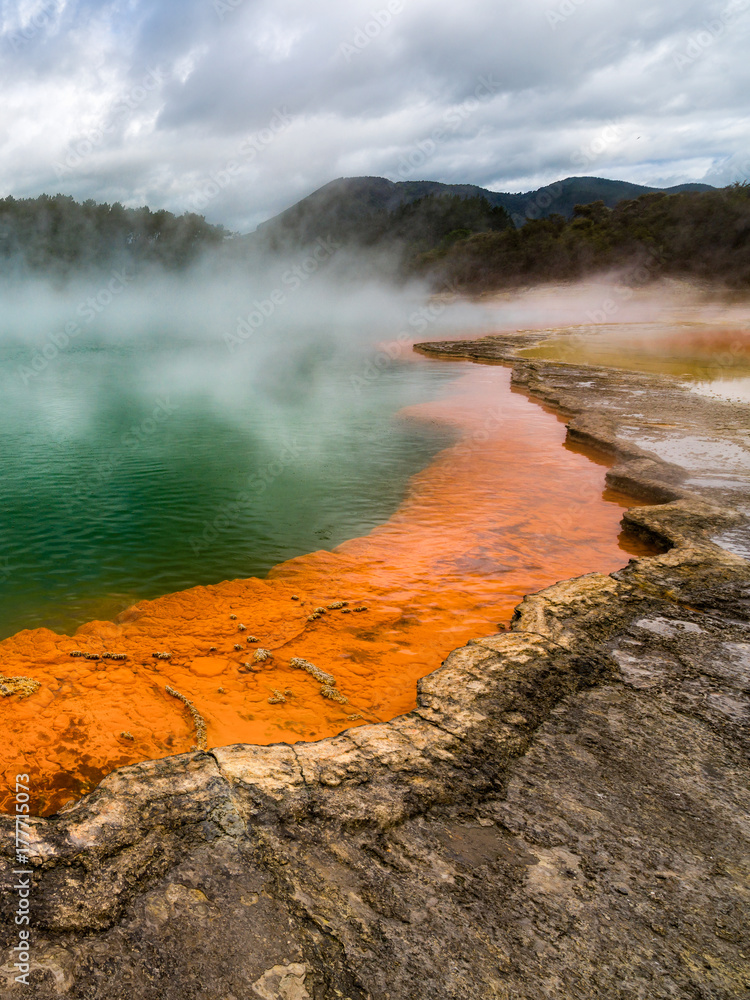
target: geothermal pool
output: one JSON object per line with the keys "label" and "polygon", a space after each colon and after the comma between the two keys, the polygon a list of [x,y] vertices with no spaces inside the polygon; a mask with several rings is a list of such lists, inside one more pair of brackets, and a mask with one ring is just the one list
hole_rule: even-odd
{"label": "geothermal pool", "polygon": [[734,388],[740,397],[746,395],[750,372],[750,327],[736,323],[681,321],[668,322],[616,323],[563,327],[549,331],[549,336],[532,347],[520,351],[518,356],[543,360],[603,366],[678,376],[694,381],[699,386],[705,383],[721,384],[721,393]]}
{"label": "geothermal pool", "polygon": [[[33,813],[48,814],[93,789],[105,774],[124,764],[188,751],[201,743],[187,700],[204,721],[206,745],[308,741],[406,712],[415,705],[417,681],[469,638],[501,629],[524,594],[585,571],[613,571],[638,549],[619,536],[619,521],[629,499],[604,490],[605,465],[565,447],[562,421],[512,390],[507,368],[439,362],[406,353],[375,372],[364,353],[306,350],[260,372],[245,368],[212,381],[212,358],[199,365],[167,347],[144,352],[110,348],[70,358],[46,381],[5,394],[4,432],[10,443],[2,479],[5,538],[2,674],[28,678],[40,685],[31,696],[0,698],[5,788],[18,771],[31,774]],[[8,809],[11,797],[0,789],[0,809]]]}
{"label": "geothermal pool", "polygon": [[364,534],[388,518],[401,500],[409,478],[451,439],[448,427],[403,420],[396,415],[403,406],[438,397],[454,374],[412,359],[391,364],[381,377],[371,378],[372,350],[341,350],[337,343],[308,333],[309,340],[260,355],[242,351],[230,356],[223,343],[206,346],[149,340],[119,344],[93,343],[60,355],[48,369],[26,383],[18,376],[19,365],[28,363],[28,350],[5,348],[0,355],[0,427],[3,440],[0,497],[0,639],[26,628],[44,626],[69,632],[92,618],[111,618],[139,599],[230,578],[263,575],[273,566],[293,556]]}

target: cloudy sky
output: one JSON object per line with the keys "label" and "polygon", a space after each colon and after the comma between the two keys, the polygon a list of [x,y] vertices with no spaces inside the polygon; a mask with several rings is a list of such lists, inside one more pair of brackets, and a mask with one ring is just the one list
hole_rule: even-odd
{"label": "cloudy sky", "polygon": [[720,185],[750,176],[750,132],[747,97],[750,91],[750,0],[671,2],[663,0],[477,0],[117,0],[2,0],[0,139],[0,194],[21,197],[58,191],[84,198],[196,212],[243,233],[335,177],[361,175],[476,183],[496,190],[525,191],[568,175],[597,175],[659,185],[699,179]]}

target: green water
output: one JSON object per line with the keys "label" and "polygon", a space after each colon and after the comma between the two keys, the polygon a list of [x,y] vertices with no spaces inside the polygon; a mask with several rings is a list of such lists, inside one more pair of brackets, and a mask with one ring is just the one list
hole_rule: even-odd
{"label": "green water", "polygon": [[18,366],[28,363],[29,347],[17,344],[0,347],[0,636],[43,625],[68,632],[92,617],[111,618],[134,601],[201,584],[265,573],[282,560],[362,535],[387,519],[403,498],[409,478],[450,441],[446,430],[397,415],[403,406],[438,397],[458,373],[455,365],[438,365],[413,357],[398,359],[377,370],[372,367],[373,348],[356,347],[311,331],[287,344],[281,331],[275,346],[229,356],[223,347],[145,338],[136,343],[72,345],[25,385]]}

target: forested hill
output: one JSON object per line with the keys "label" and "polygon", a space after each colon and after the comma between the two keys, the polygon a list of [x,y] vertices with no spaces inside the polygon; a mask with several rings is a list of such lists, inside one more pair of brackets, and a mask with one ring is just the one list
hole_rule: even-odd
{"label": "forested hill", "polygon": [[177,216],[163,210],[153,212],[147,207],[130,209],[118,204],[98,204],[91,199],[79,204],[71,197],[58,194],[53,196],[44,195],[31,199],[4,198],[0,200],[0,274],[15,277],[42,272],[65,276],[75,272],[127,264],[142,265],[157,264],[170,269],[184,267],[196,259],[203,250],[221,245],[226,235],[223,227],[208,224],[202,216],[188,214]]}
{"label": "forested hill", "polygon": [[[491,191],[472,184],[446,184],[434,181],[409,181],[395,182],[379,177],[337,178],[260,226],[249,241],[261,241],[271,248],[284,249],[311,244],[319,237],[328,235],[347,242],[371,243],[384,237],[393,213],[417,201],[447,197],[463,200],[481,199],[490,206],[504,210],[517,228],[529,220],[556,214],[571,218],[575,205],[601,200],[610,209],[622,201],[660,190],[640,185],[595,177],[570,177],[538,189],[518,194]],[[667,193],[714,190],[708,185],[695,183],[667,189]]]}
{"label": "forested hill", "polygon": [[0,276],[15,278],[43,273],[63,278],[99,268],[133,265],[137,271],[185,268],[209,250],[219,272],[231,266],[250,273],[267,261],[274,250],[284,255],[307,253],[315,239],[331,237],[357,253],[340,258],[353,261],[352,280],[359,274],[358,252],[368,253],[368,269],[382,265],[384,275],[400,278],[426,277],[434,287],[457,286],[473,291],[579,278],[598,272],[637,268],[643,282],[667,275],[697,278],[741,289],[750,289],[750,186],[739,184],[727,188],[643,193],[631,199],[616,198],[610,182],[593,179],[585,190],[598,191],[605,184],[611,204],[602,199],[574,204],[568,218],[562,210],[573,189],[561,181],[554,201],[541,198],[546,216],[516,225],[510,212],[480,188],[412,182],[396,185],[382,179],[355,179],[330,185],[248,237],[228,239],[227,231],[192,213],[178,216],[164,210],[128,209],[119,204],[78,203],[66,195],[0,199]]}
{"label": "forested hill", "polygon": [[651,193],[609,208],[601,201],[575,207],[572,220],[559,215],[528,222],[520,229],[509,227],[500,232],[487,232],[464,236],[417,256],[412,262],[413,271],[429,277],[436,287],[447,285],[476,291],[562,280],[574,280],[597,272],[618,271],[624,280],[642,284],[667,276],[696,279],[737,289],[750,290],[750,185],[736,184],[723,189],[672,194]]}
{"label": "forested hill", "polygon": [[[738,288],[750,288],[750,187],[739,184],[721,190],[705,185],[685,185],[664,192],[596,178],[569,179],[525,197],[538,209],[539,218],[520,218],[499,202],[504,196],[467,185],[456,187],[427,182],[394,183],[380,178],[355,178],[331,183],[259,229],[252,239],[268,248],[284,251],[305,247],[321,236],[335,238],[348,247],[386,252],[400,276],[424,275],[437,287],[448,285],[476,291],[558,280],[572,280],[608,270],[638,267],[644,281],[667,275],[697,278]],[[582,200],[570,206],[569,201],[576,193]],[[595,193],[606,193],[606,198],[590,199]],[[635,197],[622,198],[627,191],[635,191]]]}

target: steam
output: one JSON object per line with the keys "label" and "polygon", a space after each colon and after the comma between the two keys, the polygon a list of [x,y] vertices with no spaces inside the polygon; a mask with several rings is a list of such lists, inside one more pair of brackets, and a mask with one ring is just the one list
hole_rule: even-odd
{"label": "steam", "polygon": [[183,272],[132,271],[118,267],[60,282],[29,277],[0,283],[0,418],[6,440],[0,494],[5,517],[0,527],[0,585],[7,591],[0,630],[88,620],[100,595],[153,595],[205,582],[263,572],[282,559],[368,531],[397,507],[410,476],[451,438],[446,429],[392,423],[400,408],[448,392],[461,367],[428,361],[411,350],[415,342],[470,338],[522,329],[551,330],[582,325],[693,321],[748,323],[747,306],[707,298],[698,289],[676,282],[633,289],[622,274],[580,284],[498,293],[469,300],[456,288],[437,293],[425,283],[390,280],[383,260],[354,254],[323,240],[305,251],[248,262],[238,254],[219,252]]}
{"label": "steam", "polygon": [[[384,367],[410,361],[414,342],[468,338],[520,329],[551,329],[581,325],[670,322],[690,317],[694,321],[748,323],[747,306],[707,299],[700,290],[683,282],[663,282],[639,288],[624,283],[630,276],[612,275],[585,283],[503,292],[468,301],[457,288],[437,295],[423,282],[399,283],[386,279],[383,261],[356,255],[328,237],[295,255],[258,258],[250,265],[237,254],[218,251],[184,273],[150,271],[138,274],[128,265],[67,281],[63,286],[39,277],[6,282],[0,289],[0,378],[6,403],[48,412],[51,424],[93,419],[102,403],[96,382],[76,405],[69,399],[69,376],[83,351],[102,351],[102,364],[115,363],[129,370],[128,385],[138,385],[144,411],[165,394],[198,395],[227,420],[250,391],[267,407],[284,410],[292,400],[315,393],[321,371],[335,357],[349,356],[356,372],[347,388],[371,389]],[[325,405],[344,409],[351,404],[331,399]]]}
{"label": "steam", "polygon": [[287,346],[317,337],[324,329],[344,348],[408,334],[411,340],[475,337],[491,331],[617,322],[653,322],[673,318],[680,310],[699,311],[708,322],[733,314],[734,320],[747,321],[748,309],[725,302],[708,301],[698,286],[671,280],[635,288],[627,275],[614,275],[575,284],[555,285],[491,294],[472,300],[464,299],[460,287],[435,297],[429,285],[415,280],[405,285],[384,279],[382,263],[363,255],[358,258],[329,238],[321,238],[318,246],[293,256],[257,261],[249,268],[230,256],[207,257],[186,272],[160,272],[155,268],[137,275],[130,264],[60,283],[38,277],[17,278],[0,284],[0,346],[15,345],[43,354],[48,341],[64,351],[66,337],[88,344],[153,342],[196,345],[221,344],[232,354],[246,341],[254,357],[279,339]]}

